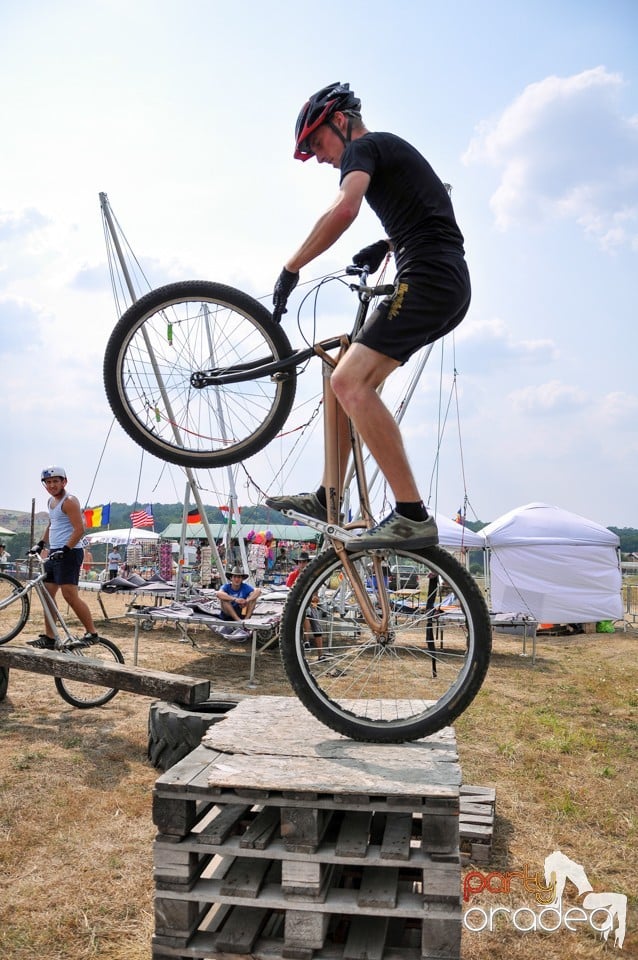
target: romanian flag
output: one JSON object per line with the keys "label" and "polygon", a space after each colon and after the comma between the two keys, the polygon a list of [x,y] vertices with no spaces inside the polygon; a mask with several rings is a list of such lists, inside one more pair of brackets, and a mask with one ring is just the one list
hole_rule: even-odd
{"label": "romanian flag", "polygon": [[108,525],[110,521],[110,503],[92,508],[88,508],[83,511],[84,523],[86,528],[96,528]]}
{"label": "romanian flag", "polygon": [[187,523],[202,523],[201,516],[199,509],[196,508],[189,511],[187,517]]}

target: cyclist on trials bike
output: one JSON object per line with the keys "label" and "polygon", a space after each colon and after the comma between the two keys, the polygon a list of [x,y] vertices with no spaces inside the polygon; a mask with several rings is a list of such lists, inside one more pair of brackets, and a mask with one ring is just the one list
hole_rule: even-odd
{"label": "cyclist on trials bike", "polygon": [[[331,386],[338,403],[339,469],[345,471],[348,443],[347,413],[378,465],[395,496],[396,506],[377,526],[346,541],[347,549],[372,549],[395,545],[418,548],[437,544],[438,534],[434,518],[427,514],[406,454],[398,425],[379,397],[377,388],[393,370],[406,362],[418,349],[446,335],[460,323],[468,309],[471,295],[469,274],[464,255],[463,237],[457,225],[448,191],[423,156],[411,145],[394,134],[368,131],[361,118],[361,103],[347,84],[335,83],[322,88],[305,103],[296,121],[294,157],[304,161],[314,156],[319,163],[328,163],[341,171],[338,196],[287,262],[276,282],[273,295],[273,318],[280,322],[289,296],[299,281],[299,270],[332,246],[355,220],[364,197],[383,225],[387,237],[363,249],[352,258],[356,266],[368,265],[374,273],[389,253],[394,252],[396,271],[395,292],[375,309],[331,375]],[[325,478],[315,493],[266,498],[267,505],[276,510],[292,510],[325,522],[327,518]]]}
{"label": "cyclist on trials bike", "polygon": [[[32,550],[39,552],[48,550],[49,554],[45,564],[46,579],[44,584],[48,593],[54,599],[59,590],[86,630],[82,640],[88,642],[97,640],[98,634],[89,607],[79,595],[78,584],[84,553],[81,543],[85,534],[84,522],[79,500],[66,490],[67,474],[61,466],[52,466],[42,469],[41,480],[49,496],[48,502],[49,522],[42,538]],[[55,649],[55,639],[46,632],[36,639],[26,642],[31,646],[42,649]]]}

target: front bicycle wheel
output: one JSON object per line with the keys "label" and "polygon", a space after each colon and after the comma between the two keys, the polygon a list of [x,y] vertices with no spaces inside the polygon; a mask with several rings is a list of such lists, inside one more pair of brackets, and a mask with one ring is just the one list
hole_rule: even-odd
{"label": "front bicycle wheel", "polygon": [[[300,575],[286,603],[282,619],[280,641],[283,664],[293,688],[308,710],[330,728],[355,740],[390,743],[417,739],[431,734],[450,724],[474,699],[485,677],[491,653],[491,626],[486,604],[475,582],[461,564],[445,550],[438,549],[373,551],[382,561],[382,571],[389,591],[390,613],[388,628],[381,636],[368,627],[339,557],[332,548],[324,552]],[[374,607],[378,608],[378,592],[372,568],[372,552],[350,554]]]}
{"label": "front bicycle wheel", "polygon": [[[78,679],[55,677],[55,685],[58,692],[63,699],[71,705],[81,709],[85,709],[102,706],[110,701],[118,692],[118,688],[111,688],[96,684],[84,679]],[[86,666],[103,664],[124,663],[124,659],[120,650],[112,641],[101,637],[87,646],[81,646],[78,641],[78,646],[65,649],[69,656],[77,657],[87,661]]]}
{"label": "front bicycle wheel", "polygon": [[19,634],[28,621],[30,610],[30,599],[28,593],[19,598],[18,594],[25,588],[21,582],[7,573],[0,573],[0,645],[6,643]]}
{"label": "front bicycle wheel", "polygon": [[292,349],[285,333],[262,304],[246,294],[229,286],[203,281],[190,281],[163,286],[135,302],[118,321],[108,342],[104,362],[104,384],[111,408],[120,425],[140,447],[168,462],[197,469],[224,466],[244,460],[263,448],[281,429],[292,408],[296,386],[296,370],[215,386],[195,386],[192,375],[211,370],[228,373],[231,368],[247,369],[290,356]]}

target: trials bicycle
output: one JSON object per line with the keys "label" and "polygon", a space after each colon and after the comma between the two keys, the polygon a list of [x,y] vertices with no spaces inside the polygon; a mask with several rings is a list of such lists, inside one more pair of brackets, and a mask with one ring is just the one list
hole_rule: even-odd
{"label": "trials bicycle", "polygon": [[[191,468],[221,467],[240,462],[260,451],[279,433],[293,408],[298,373],[311,357],[320,356],[324,367],[323,400],[328,509],[326,523],[284,510],[286,514],[315,529],[329,543],[299,577],[285,604],[280,631],[280,649],[285,670],[298,697],[315,716],[331,728],[354,739],[382,742],[412,740],[434,733],[450,723],[472,702],[485,677],[491,653],[491,624],[483,596],[464,566],[442,547],[345,550],[344,541],[350,534],[340,525],[339,506],[344,491],[339,488],[334,396],[329,387],[329,375],[365,320],[372,299],[394,292],[393,285],[368,286],[368,268],[347,267],[350,289],[358,295],[358,307],[352,334],[335,336],[294,351],[285,332],[261,303],[232,287],[205,281],[177,282],[152,291],[133,304],[119,320],[110,336],[104,359],[104,385],[113,413],[123,428],[140,446],[163,460]],[[361,520],[350,526],[373,526],[361,440],[351,423],[351,444]],[[308,638],[308,611],[312,606],[321,641]],[[454,599],[451,608],[442,609],[438,591],[443,587]]]}
{"label": "trials bicycle", "polygon": [[[31,604],[31,593],[35,593],[42,605],[46,624],[55,639],[55,650],[73,657],[86,657],[93,661],[113,663],[123,663],[124,659],[120,649],[110,640],[102,637],[86,640],[74,636],[44,584],[46,576],[43,559],[37,554],[32,554],[30,559],[36,556],[41,569],[38,575],[24,584],[10,574],[0,572],[0,645],[7,643],[23,630],[29,619]],[[108,703],[117,693],[119,689],[101,686],[85,681],[59,677],[54,677],[55,686],[61,697],[72,706],[82,709],[98,707]]]}

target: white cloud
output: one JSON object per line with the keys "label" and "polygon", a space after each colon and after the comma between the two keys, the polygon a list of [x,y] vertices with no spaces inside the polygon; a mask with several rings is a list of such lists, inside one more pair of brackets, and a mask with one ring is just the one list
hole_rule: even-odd
{"label": "white cloud", "polygon": [[611,424],[623,425],[625,424],[634,428],[638,420],[638,396],[619,391],[607,394],[602,400],[600,407],[601,418]]}
{"label": "white cloud", "polygon": [[30,208],[18,213],[11,211],[0,211],[0,242],[13,242],[17,238],[25,237],[50,223],[46,216],[34,208]]}
{"label": "white cloud", "polygon": [[486,123],[471,142],[463,158],[465,163],[487,162],[502,170],[500,183],[490,201],[499,228],[506,230],[518,221],[537,222],[551,218],[567,218],[574,221],[606,248],[638,243],[638,116],[626,117],[621,114],[618,100],[624,79],[600,66],[566,78],[553,76],[529,85],[493,123]]}
{"label": "white cloud", "polygon": [[590,398],[588,393],[579,388],[555,380],[536,386],[530,386],[523,389],[511,392],[508,399],[512,406],[517,412],[534,416],[542,416],[569,413],[587,406]]}
{"label": "white cloud", "polygon": [[508,361],[533,365],[545,364],[558,358],[559,352],[555,342],[549,339],[525,340],[516,340],[502,319],[493,318],[477,321],[468,319],[456,332],[457,354],[457,364],[465,371],[482,369],[491,375],[495,366]]}
{"label": "white cloud", "polygon": [[44,318],[43,311],[36,305],[24,299],[11,297],[0,297],[0,326],[2,330],[2,338],[0,338],[0,354],[10,358],[12,363],[20,351],[31,352],[41,343],[40,326]]}

